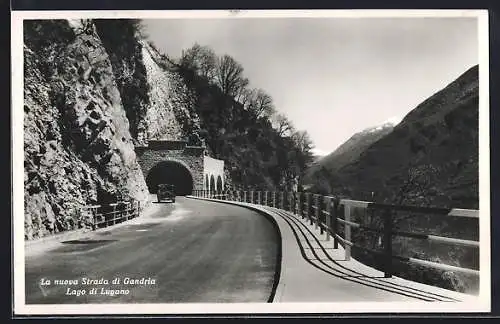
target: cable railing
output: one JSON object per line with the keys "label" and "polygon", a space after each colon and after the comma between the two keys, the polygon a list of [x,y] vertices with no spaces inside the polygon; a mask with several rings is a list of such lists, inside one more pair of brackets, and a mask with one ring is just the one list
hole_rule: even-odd
{"label": "cable railing", "polygon": [[[393,241],[395,237],[406,238],[478,249],[479,245],[479,239],[467,239],[420,232],[395,228],[394,222],[397,218],[394,214],[398,212],[403,212],[418,215],[436,215],[441,217],[465,219],[472,221],[474,228],[478,233],[479,223],[479,211],[471,209],[455,209],[387,204],[338,198],[331,196],[324,196],[317,194],[300,192],[270,191],[214,191],[194,190],[193,195],[197,197],[242,202],[267,206],[285,210],[298,216],[326,235],[327,240],[333,239],[333,248],[338,249],[339,243],[344,249],[345,259],[350,261],[352,248],[354,247],[376,255],[382,260],[384,277],[389,278],[393,276],[393,259],[422,266],[447,271],[452,271],[472,275],[479,275],[479,269],[468,268],[419,258],[399,255],[393,251]],[[373,233],[380,238],[382,250],[378,251],[356,243],[353,237],[353,230]],[[377,227],[370,226],[354,219],[353,209],[359,209],[371,212],[378,212],[382,214],[379,218],[381,226]]]}

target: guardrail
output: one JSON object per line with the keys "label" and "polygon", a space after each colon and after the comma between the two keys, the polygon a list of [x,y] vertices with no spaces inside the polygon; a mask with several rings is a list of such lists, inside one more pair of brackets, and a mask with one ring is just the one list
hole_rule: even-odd
{"label": "guardrail", "polygon": [[[454,209],[385,204],[372,202],[352,200],[301,192],[239,191],[216,191],[194,190],[192,195],[200,197],[251,203],[277,208],[294,213],[307,221],[316,228],[320,230],[321,234],[325,233],[328,241],[333,237],[334,249],[338,249],[339,243],[344,247],[346,261],[351,258],[351,248],[355,247],[380,256],[384,261],[384,277],[389,278],[393,276],[393,259],[428,267],[448,271],[454,271],[467,274],[479,275],[479,269],[466,268],[417,258],[397,255],[393,252],[393,237],[403,237],[446,244],[465,246],[479,249],[479,241],[408,231],[394,229],[394,213],[399,211],[417,214],[434,214],[449,217],[475,219],[478,227],[479,211],[470,209]],[[355,243],[353,239],[351,229],[371,232],[381,236],[382,240],[383,251],[377,251]],[[352,211],[355,207],[368,211],[382,211],[382,228],[375,228],[352,220]],[[339,228],[344,227],[342,232]]]}
{"label": "guardrail", "polygon": [[83,212],[90,212],[91,216],[91,220],[90,225],[94,231],[98,228],[102,228],[117,224],[125,221],[134,218],[138,217],[140,212],[140,201],[119,201],[119,202],[103,205],[94,205],[86,206],[82,207]]}

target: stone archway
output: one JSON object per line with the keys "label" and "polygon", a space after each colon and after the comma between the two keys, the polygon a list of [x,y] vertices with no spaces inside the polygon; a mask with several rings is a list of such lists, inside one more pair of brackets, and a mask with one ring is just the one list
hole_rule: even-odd
{"label": "stone archway", "polygon": [[158,184],[162,184],[162,183],[174,185],[176,195],[186,195],[191,194],[194,186],[193,176],[190,170],[183,164],[177,161],[168,160],[166,161],[161,161],[152,167],[146,176],[146,183],[150,193],[156,193]]}
{"label": "stone archway", "polygon": [[[205,154],[205,147],[192,146],[188,146],[186,141],[164,140],[149,140],[147,146],[136,146],[135,149],[140,167],[145,178],[147,178],[153,168],[158,164],[162,162],[177,162],[186,168],[191,174],[193,185],[191,190],[216,190],[217,185],[216,180],[219,175],[221,178],[222,184],[221,188],[224,188],[224,161],[213,158]],[[151,178],[146,181],[151,182]],[[188,189],[182,191],[189,191]]]}

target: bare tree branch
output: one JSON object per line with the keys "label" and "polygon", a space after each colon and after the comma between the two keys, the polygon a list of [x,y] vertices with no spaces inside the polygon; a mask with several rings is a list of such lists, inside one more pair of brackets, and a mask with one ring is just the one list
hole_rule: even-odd
{"label": "bare tree branch", "polygon": [[243,68],[241,64],[236,61],[230,56],[226,54],[218,59],[215,77],[216,84],[217,84],[225,95],[229,95],[234,97],[239,91],[240,89],[244,87],[248,84],[248,80],[243,77]]}
{"label": "bare tree branch", "polygon": [[275,110],[273,102],[271,96],[267,94],[264,90],[258,89],[254,92],[254,96],[251,100],[248,106],[249,110],[253,112],[257,118],[266,116],[268,117],[273,114]]}
{"label": "bare tree branch", "polygon": [[272,120],[273,126],[281,137],[284,136],[288,136],[295,131],[294,127],[292,123],[285,115],[281,114],[277,114],[273,116]]}

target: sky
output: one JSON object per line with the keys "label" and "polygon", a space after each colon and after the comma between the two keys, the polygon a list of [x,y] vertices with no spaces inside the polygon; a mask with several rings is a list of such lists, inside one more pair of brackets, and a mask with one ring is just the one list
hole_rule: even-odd
{"label": "sky", "polygon": [[399,121],[421,102],[444,87],[478,62],[478,32],[477,19],[468,17],[414,18],[302,18],[167,19],[144,20],[145,32],[160,51],[172,57],[179,57],[182,50],[190,47],[195,43],[209,46],[219,55],[228,54],[241,63],[252,88],[261,88],[271,95],[277,111],[286,115],[298,130],[307,130],[314,144],[316,153],[323,155],[332,152],[356,132],[391,121]]}

